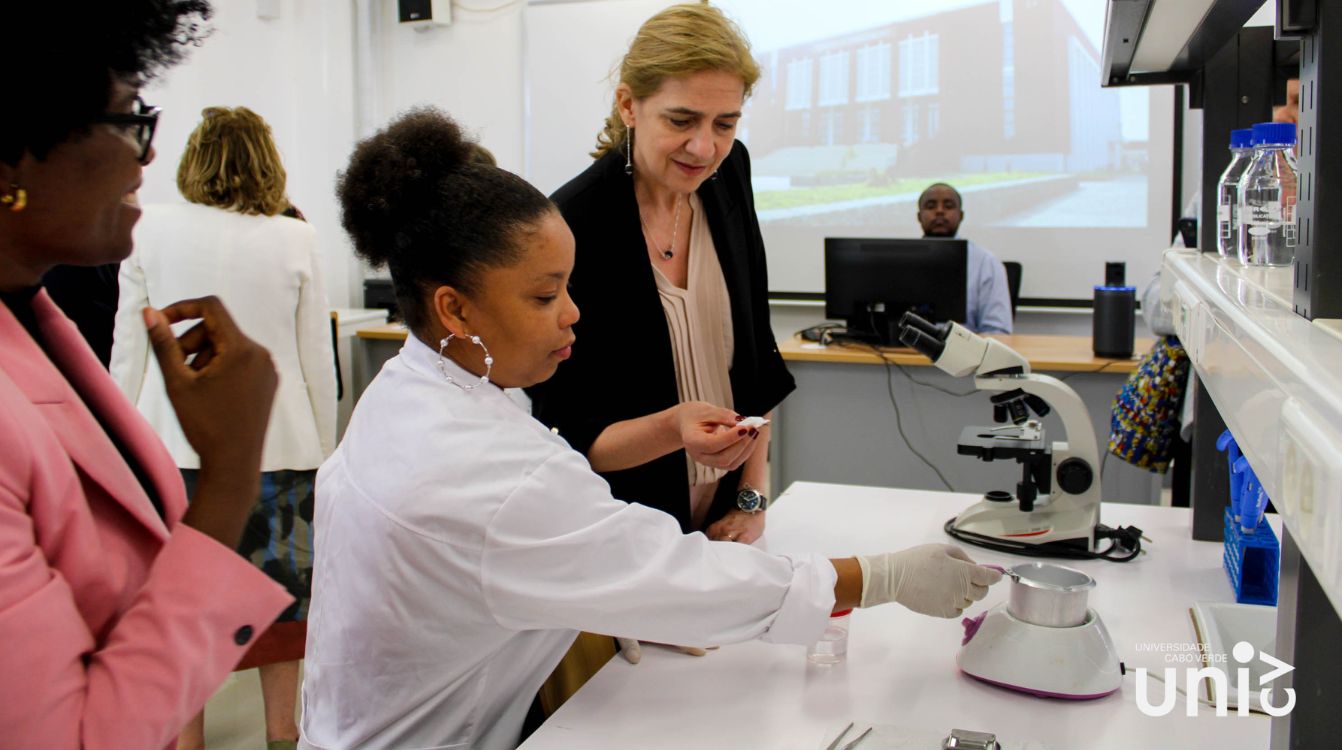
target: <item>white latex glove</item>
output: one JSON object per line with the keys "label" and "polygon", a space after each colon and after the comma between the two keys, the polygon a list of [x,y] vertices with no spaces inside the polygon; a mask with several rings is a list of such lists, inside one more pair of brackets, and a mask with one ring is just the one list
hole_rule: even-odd
{"label": "white latex glove", "polygon": [[[638,664],[641,659],[641,643],[635,639],[616,637],[620,654],[629,664]],[[707,650],[702,648],[685,646],[668,646],[671,648],[692,656],[706,656]]]}
{"label": "white latex glove", "polygon": [[920,614],[948,618],[956,617],[974,602],[984,598],[990,586],[1001,580],[1002,574],[995,570],[977,565],[961,548],[946,544],[927,544],[892,553],[857,557],[863,576],[861,607],[869,607],[894,601]]}

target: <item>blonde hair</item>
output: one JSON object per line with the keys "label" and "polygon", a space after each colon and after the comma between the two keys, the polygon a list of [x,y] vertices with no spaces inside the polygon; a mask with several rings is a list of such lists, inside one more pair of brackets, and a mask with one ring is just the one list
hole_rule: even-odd
{"label": "blonde hair", "polygon": [[[749,43],[738,26],[717,8],[703,2],[671,6],[648,19],[640,28],[618,68],[618,82],[628,86],[634,98],[640,100],[653,95],[667,78],[685,76],[704,71],[724,71],[741,77],[746,98],[760,77],[760,67],[751,54]],[[597,158],[622,145],[627,137],[627,129],[619,114],[617,104],[613,104],[611,114],[607,117],[592,156]]]}
{"label": "blonde hair", "polygon": [[202,110],[202,120],[191,134],[179,165],[176,182],[180,193],[190,202],[248,214],[272,216],[283,212],[291,205],[285,191],[287,176],[269,126],[264,119],[248,108],[209,107]]}

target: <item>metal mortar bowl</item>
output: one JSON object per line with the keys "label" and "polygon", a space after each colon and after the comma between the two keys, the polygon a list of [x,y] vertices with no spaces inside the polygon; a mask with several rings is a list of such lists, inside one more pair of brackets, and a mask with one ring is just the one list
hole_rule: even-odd
{"label": "metal mortar bowl", "polygon": [[1013,579],[1008,605],[1008,612],[1019,620],[1046,627],[1072,627],[1084,624],[1087,618],[1088,593],[1096,584],[1095,580],[1081,571],[1052,563],[1033,562],[1015,565],[1003,573]]}

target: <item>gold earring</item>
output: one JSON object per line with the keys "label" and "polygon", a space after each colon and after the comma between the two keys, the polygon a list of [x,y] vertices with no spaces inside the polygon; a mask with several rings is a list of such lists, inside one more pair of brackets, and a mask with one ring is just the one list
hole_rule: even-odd
{"label": "gold earring", "polygon": [[0,205],[7,205],[10,211],[15,213],[23,211],[26,207],[27,203],[27,195],[26,190],[20,188],[17,184],[11,183],[11,191],[0,197]]}

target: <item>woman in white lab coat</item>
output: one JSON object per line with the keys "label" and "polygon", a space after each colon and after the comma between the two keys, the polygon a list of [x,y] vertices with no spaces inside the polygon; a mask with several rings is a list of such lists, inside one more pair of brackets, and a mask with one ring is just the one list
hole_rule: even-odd
{"label": "woman in white lab coat", "polygon": [[[341,445],[318,473],[317,546],[303,694],[303,746],[314,748],[513,748],[533,695],[580,629],[672,643],[713,644],[755,639],[800,644],[815,641],[833,609],[897,601],[918,612],[951,618],[983,595],[1000,574],[973,564],[959,548],[937,544],[861,559],[773,556],[752,547],[685,534],[667,513],[616,500],[585,459],[508,398],[501,388],[531,385],[550,377],[571,352],[578,312],[565,291],[575,252],[573,237],[552,204],[524,180],[498,168],[470,163],[471,146],[453,121],[432,109],[414,110],[358,146],[339,184],[344,224],[362,258],[390,269],[411,336],[363,393]],[[736,438],[717,427],[706,428],[706,440]]]}

